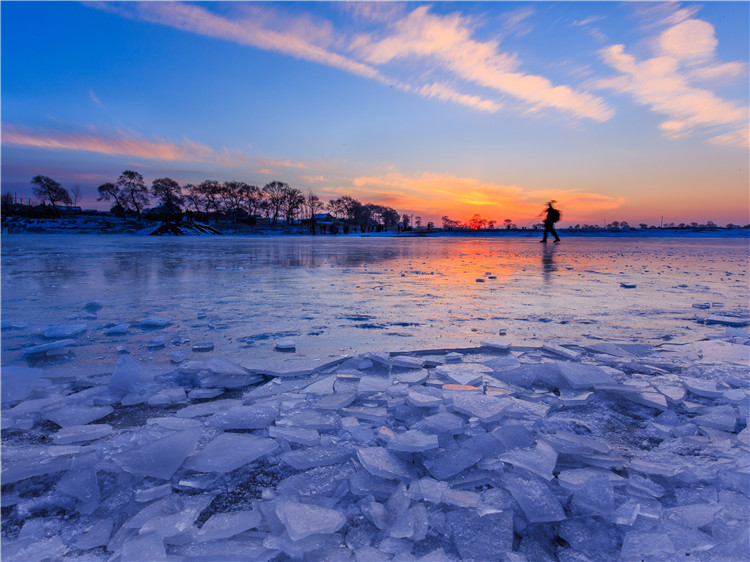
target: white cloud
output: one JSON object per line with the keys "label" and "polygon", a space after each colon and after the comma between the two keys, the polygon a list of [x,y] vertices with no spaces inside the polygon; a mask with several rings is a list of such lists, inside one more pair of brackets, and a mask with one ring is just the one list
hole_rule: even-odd
{"label": "white cloud", "polygon": [[576,116],[601,121],[611,118],[614,112],[603,99],[564,85],[555,85],[545,77],[521,72],[517,56],[500,51],[498,40],[480,41],[474,39],[470,22],[457,13],[444,16],[429,13],[429,6],[421,6],[394,24],[386,36],[379,38],[369,35],[359,35],[352,44],[352,50],[370,65],[381,66],[394,62],[406,60],[422,65],[429,63],[442,70],[447,70],[457,78],[514,98],[536,110],[551,108],[571,113]]}
{"label": "white cloud", "polygon": [[728,77],[740,75],[744,66],[740,63],[721,63],[716,60],[716,49],[718,44],[713,26],[704,20],[682,19],[661,32],[654,43],[656,52],[654,57],[639,60],[627,52],[624,45],[612,45],[600,50],[601,59],[620,74],[613,77],[597,81],[597,86],[633,96],[637,102],[666,117],[660,128],[669,138],[680,138],[701,132],[714,131],[716,127],[723,128],[727,133],[714,137],[722,140],[711,142],[729,144],[733,138],[744,146],[742,139],[747,137],[737,132],[747,129],[748,109],[746,105],[737,101],[724,99],[707,87],[701,87],[693,82],[697,80],[704,82],[712,77]]}

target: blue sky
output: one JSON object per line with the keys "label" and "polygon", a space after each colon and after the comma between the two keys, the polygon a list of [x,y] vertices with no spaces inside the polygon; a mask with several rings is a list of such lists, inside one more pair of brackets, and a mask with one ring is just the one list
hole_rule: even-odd
{"label": "blue sky", "polygon": [[346,194],[438,222],[443,214],[462,221],[477,213],[490,220],[530,223],[546,200],[554,197],[564,211],[564,224],[625,220],[634,224],[668,222],[750,223],[748,152],[748,2],[669,3],[543,2],[325,3],[320,2],[140,3],[2,2],[2,190],[29,197],[31,176],[47,174],[68,187],[81,185],[83,207],[106,207],[95,201],[97,185],[116,179],[124,169],[137,169],[148,181],[168,175],[182,183],[234,179],[261,185],[276,178],[326,199]]}

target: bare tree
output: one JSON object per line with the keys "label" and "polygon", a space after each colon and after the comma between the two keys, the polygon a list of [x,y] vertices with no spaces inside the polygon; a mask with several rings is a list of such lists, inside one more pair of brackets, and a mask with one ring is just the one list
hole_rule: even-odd
{"label": "bare tree", "polygon": [[246,202],[246,206],[250,217],[259,213],[263,197],[263,195],[259,187],[253,185],[249,185],[243,182],[242,185],[242,195]]}
{"label": "bare tree", "polygon": [[213,209],[217,214],[221,212],[221,206],[220,208],[223,186],[218,180],[206,180],[197,185],[197,190],[203,199],[205,206],[206,212],[209,212]]}
{"label": "bare tree", "polygon": [[167,177],[153,180],[151,190],[152,195],[158,199],[171,212],[181,211],[181,205],[185,202],[181,193],[181,189],[177,181]]}
{"label": "bare tree", "polygon": [[287,223],[291,223],[306,200],[300,189],[287,186],[284,192],[284,196],[282,204],[282,209]]}
{"label": "bare tree", "polygon": [[124,200],[128,201],[131,204],[137,215],[137,219],[141,220],[141,210],[148,206],[150,200],[148,190],[140,173],[126,169],[119,177],[116,186],[119,188]]}
{"label": "bare tree", "polygon": [[282,208],[286,194],[286,189],[290,187],[286,183],[274,180],[266,184],[263,189],[267,201],[269,218],[272,216],[272,220],[273,224],[276,224]]}
{"label": "bare tree", "polygon": [[184,186],[185,195],[184,196],[186,202],[188,206],[192,206],[195,210],[196,214],[201,212],[201,207],[203,203],[202,198],[198,190],[198,186],[189,183]]}
{"label": "bare tree", "polygon": [[310,219],[314,221],[315,216],[319,210],[320,210],[325,206],[321,199],[315,194],[310,191],[309,190],[305,198],[304,206],[308,211],[310,215]]}
{"label": "bare tree", "polygon": [[57,213],[60,213],[56,203],[61,203],[70,205],[72,201],[68,192],[60,183],[46,176],[38,175],[32,178],[31,182],[35,187],[32,188],[33,195],[43,202],[48,200]]}
{"label": "bare tree", "polygon": [[124,210],[129,209],[126,203],[119,187],[112,183],[106,183],[101,185],[97,189],[99,195],[96,201],[109,200],[114,200],[116,206],[117,206]]}
{"label": "bare tree", "polygon": [[72,196],[73,200],[73,205],[77,207],[79,196],[80,198],[81,192],[81,188],[79,184],[74,184],[74,185],[71,191]]}
{"label": "bare tree", "polygon": [[222,185],[221,194],[224,200],[226,210],[227,210],[234,220],[236,219],[237,212],[241,210],[245,191],[246,184],[244,182],[232,181],[227,181]]}

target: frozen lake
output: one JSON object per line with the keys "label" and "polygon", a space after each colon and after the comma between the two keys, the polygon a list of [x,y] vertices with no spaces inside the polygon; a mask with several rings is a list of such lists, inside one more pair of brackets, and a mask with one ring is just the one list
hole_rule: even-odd
{"label": "frozen lake", "polygon": [[[745,561],[750,550],[750,384],[748,380],[748,242],[739,239],[566,239],[559,245],[540,245],[537,238],[232,238],[166,238],[66,235],[9,235],[2,244],[2,560],[239,561],[329,560],[394,562],[646,560]],[[274,347],[289,340],[294,349],[282,353]]]}
{"label": "frozen lake", "polygon": [[[49,325],[84,324],[87,330],[75,336],[74,361],[63,360],[59,368],[75,367],[82,374],[112,370],[119,346],[127,344],[132,357],[153,365],[168,365],[170,350],[181,349],[191,355],[191,343],[213,342],[215,352],[249,367],[285,364],[377,350],[394,351],[473,346],[499,335],[517,344],[536,344],[560,337],[582,342],[601,339],[654,344],[666,341],[697,340],[713,328],[695,322],[710,312],[691,305],[712,304],[711,312],[731,312],[746,308],[748,300],[748,241],[731,239],[678,239],[601,238],[567,239],[560,245],[540,245],[537,238],[369,238],[357,237],[185,238],[67,235],[12,235],[2,237],[2,364],[25,364],[24,349],[51,341],[42,334]],[[293,339],[297,352],[281,354],[273,350],[275,342]],[[151,316],[170,321],[163,329],[140,325]],[[105,335],[106,329],[124,323],[132,325],[124,335]],[[151,349],[147,344],[160,335],[168,342],[163,348]],[[84,307],[93,300],[102,303],[99,310]]]}

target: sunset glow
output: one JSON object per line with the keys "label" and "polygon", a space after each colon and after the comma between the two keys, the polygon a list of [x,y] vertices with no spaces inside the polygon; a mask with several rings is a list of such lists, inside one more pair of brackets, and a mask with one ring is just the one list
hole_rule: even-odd
{"label": "sunset glow", "polygon": [[344,194],[440,224],[443,216],[464,222],[476,214],[502,225],[507,218],[520,227],[533,225],[547,200],[555,199],[562,211],[562,227],[623,219],[632,225],[687,222],[750,223],[748,51],[750,10],[747,2],[688,3],[494,2],[427,3],[103,2],[74,3],[2,3],[2,191],[29,200],[33,175],[46,174],[66,186],[80,185],[82,207],[107,209],[106,202],[96,202],[96,188],[128,169],[138,170],[148,182],[167,175],[182,184],[210,179],[243,181],[260,186],[276,179],[327,200]]}

